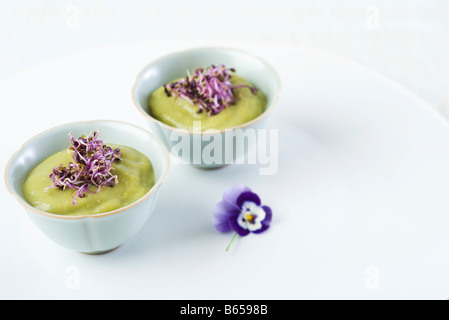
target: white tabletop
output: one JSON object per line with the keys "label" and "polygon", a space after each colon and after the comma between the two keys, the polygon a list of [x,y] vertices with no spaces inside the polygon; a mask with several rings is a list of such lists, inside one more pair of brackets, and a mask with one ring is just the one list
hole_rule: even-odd
{"label": "white tabletop", "polygon": [[[181,164],[173,165],[152,217],[138,235],[113,252],[100,256],[89,256],[63,248],[51,242],[28,218],[20,205],[0,186],[0,199],[3,207],[0,228],[1,239],[0,296],[4,298],[60,298],[239,299],[353,298],[358,299],[446,299],[449,289],[447,249],[449,224],[447,194],[449,186],[449,126],[432,107],[400,85],[367,68],[323,53],[295,48],[246,45],[245,49],[260,55],[272,63],[282,77],[283,89],[279,105],[270,117],[269,129],[278,131],[278,152],[273,154],[277,164],[272,175],[260,175],[262,164],[232,165],[219,170],[205,171]],[[0,102],[9,107],[0,122],[3,137],[1,165],[5,166],[7,159],[26,139],[47,128],[70,121],[106,118],[147,125],[131,102],[131,87],[139,68],[162,54],[200,44],[146,42],[104,48],[72,55],[34,68],[0,85]],[[233,235],[217,233],[212,224],[213,208],[226,188],[234,184],[246,184],[261,196],[263,203],[273,207],[273,224],[266,233],[239,238],[228,253],[224,250]]]}

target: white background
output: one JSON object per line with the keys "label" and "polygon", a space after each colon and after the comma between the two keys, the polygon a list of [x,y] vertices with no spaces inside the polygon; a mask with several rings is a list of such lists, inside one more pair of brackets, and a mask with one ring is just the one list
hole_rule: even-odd
{"label": "white background", "polygon": [[258,0],[217,0],[213,1],[187,0],[158,1],[152,0],[42,0],[38,1],[28,0],[14,1],[0,0],[0,81],[32,66],[59,56],[96,47],[127,42],[150,40],[198,40],[202,41],[217,40],[267,43],[317,48],[353,59],[381,72],[406,86],[426,100],[445,115],[449,113],[449,1],[445,0],[280,0],[276,1]]}

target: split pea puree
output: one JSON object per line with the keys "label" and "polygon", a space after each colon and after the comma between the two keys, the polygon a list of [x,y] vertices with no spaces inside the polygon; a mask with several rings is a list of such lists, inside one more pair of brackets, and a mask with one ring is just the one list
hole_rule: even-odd
{"label": "split pea puree", "polygon": [[[118,176],[118,182],[113,187],[107,186],[102,187],[98,193],[92,194],[86,193],[86,198],[77,198],[75,207],[73,201],[76,190],[70,189],[61,190],[58,188],[45,189],[52,185],[52,180],[49,176],[53,169],[61,164],[67,167],[70,162],[73,162],[72,153],[67,150],[63,150],[48,158],[34,168],[26,178],[23,187],[23,194],[28,203],[37,209],[47,212],[57,214],[74,216],[104,213],[124,207],[136,201],[141,198],[152,188],[155,183],[155,177],[152,165],[148,158],[138,151],[129,147],[118,145],[109,145],[113,148],[120,148],[121,156],[121,161],[116,161],[112,164],[113,174]],[[95,191],[96,187],[89,190]]]}
{"label": "split pea puree", "polygon": [[[164,123],[173,127],[191,131],[193,131],[193,122],[197,121],[201,122],[201,130],[204,131],[210,129],[223,130],[241,125],[251,121],[266,111],[267,98],[261,90],[258,90],[257,94],[253,94],[248,88],[238,88],[234,90],[234,94],[236,103],[221,111],[219,114],[208,116],[207,112],[198,113],[198,106],[192,104],[184,99],[174,96],[168,97],[162,86],[155,91],[151,95],[148,102],[149,106],[150,115]],[[233,86],[242,85],[247,85],[252,86],[251,83],[241,77],[234,75],[230,80]]]}

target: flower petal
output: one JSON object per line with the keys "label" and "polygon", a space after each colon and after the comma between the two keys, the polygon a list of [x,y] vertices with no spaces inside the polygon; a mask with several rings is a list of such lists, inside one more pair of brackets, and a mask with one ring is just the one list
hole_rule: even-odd
{"label": "flower petal", "polygon": [[260,229],[252,232],[256,234],[261,233],[268,229],[270,225],[272,218],[272,211],[270,207],[266,206],[262,206],[262,208],[265,212],[265,218],[262,222],[261,220],[262,226]]}
{"label": "flower petal", "polygon": [[266,215],[265,219],[261,222],[269,225],[271,223],[272,219],[272,211],[270,207],[266,206],[262,206],[262,209],[265,211]]}
{"label": "flower petal", "polygon": [[250,202],[254,203],[258,206],[262,205],[261,204],[261,201],[258,195],[250,191],[246,191],[242,193],[241,193],[236,202],[238,207],[241,208],[245,202]]}
{"label": "flower petal", "polygon": [[251,192],[251,191],[248,187],[241,185],[236,185],[238,186],[233,186],[226,189],[223,195],[223,200],[228,206],[230,211],[231,210],[235,210],[240,211],[241,207],[242,206],[237,204],[237,201],[242,194],[247,192]]}
{"label": "flower petal", "polygon": [[241,236],[245,236],[249,234],[251,232],[248,230],[244,229],[239,225],[238,220],[239,215],[234,215],[236,216],[232,216],[229,220],[231,226],[234,231],[236,232]]}
{"label": "flower petal", "polygon": [[221,232],[228,232],[232,229],[229,221],[231,216],[235,215],[234,211],[230,210],[229,211],[229,206],[223,201],[219,202],[219,204],[218,202],[214,208],[213,217],[213,222],[216,229]]}

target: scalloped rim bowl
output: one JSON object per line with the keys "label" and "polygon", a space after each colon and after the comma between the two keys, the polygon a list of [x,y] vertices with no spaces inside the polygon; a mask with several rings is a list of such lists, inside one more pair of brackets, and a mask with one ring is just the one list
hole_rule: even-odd
{"label": "scalloped rim bowl", "polygon": [[[138,75],[132,89],[132,97],[136,108],[145,118],[150,127],[171,151],[178,141],[173,141],[172,136],[184,136],[192,142],[195,135],[210,136],[222,135],[218,139],[223,138],[226,131],[239,129],[243,130],[264,128],[266,118],[278,103],[281,89],[281,80],[275,69],[268,63],[256,55],[238,49],[219,47],[200,47],[167,54],[155,60],[142,69]],[[255,86],[264,92],[267,97],[267,108],[263,114],[249,122],[224,130],[217,130],[213,133],[188,131],[170,126],[152,117],[148,105],[148,99],[153,92],[164,84],[181,77],[185,76],[186,70],[194,70],[199,67],[206,67],[214,64],[217,65],[221,64],[235,68],[238,75],[248,80]],[[224,164],[211,164],[202,163],[195,165],[202,168],[220,167]],[[192,149],[188,157],[181,157],[186,163],[192,163],[193,151]],[[226,154],[226,148],[232,149],[234,145],[230,144],[223,148],[222,154]],[[203,143],[201,147],[201,153],[208,144]]]}
{"label": "scalloped rim bowl", "polygon": [[[154,208],[161,185],[167,177],[170,167],[170,156],[164,144],[147,131],[134,125],[124,122],[108,120],[95,120],[91,121],[68,123],[48,130],[35,136],[26,142],[10,159],[5,170],[5,181],[7,188],[23,207],[33,222],[53,241],[67,248],[80,252],[94,254],[107,252],[119,246],[139,231],[150,216]],[[22,193],[22,186],[26,177],[35,166],[50,156],[68,147],[68,133],[73,132],[74,136],[88,134],[97,128],[100,132],[100,138],[107,143],[111,143],[129,146],[143,153],[152,163],[155,174],[155,184],[146,195],[135,202],[125,207],[105,213],[89,215],[67,216],[48,213],[37,209],[28,204]]]}

